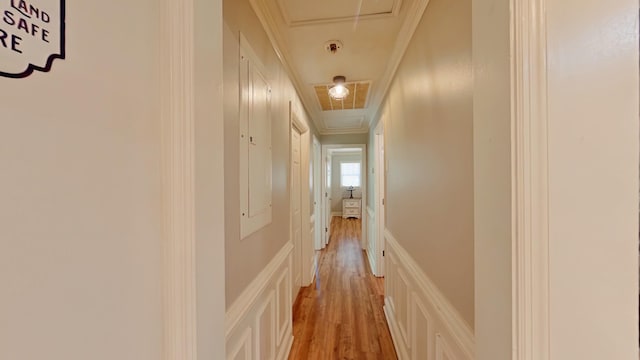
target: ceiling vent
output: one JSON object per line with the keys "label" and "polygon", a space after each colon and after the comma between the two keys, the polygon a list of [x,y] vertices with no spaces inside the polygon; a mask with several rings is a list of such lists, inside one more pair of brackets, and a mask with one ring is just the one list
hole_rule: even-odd
{"label": "ceiling vent", "polygon": [[349,110],[354,109],[362,109],[366,107],[371,81],[365,81],[361,82],[348,82],[343,84],[349,91],[349,95],[345,98],[341,100],[332,99],[328,93],[329,89],[335,84],[318,85],[314,86],[317,98],[323,111]]}

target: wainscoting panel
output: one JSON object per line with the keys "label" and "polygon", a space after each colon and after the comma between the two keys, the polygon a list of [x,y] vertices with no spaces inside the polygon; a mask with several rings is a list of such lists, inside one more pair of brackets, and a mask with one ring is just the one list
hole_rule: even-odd
{"label": "wainscoting panel", "polygon": [[275,291],[271,291],[268,296],[267,302],[259,309],[255,327],[257,331],[256,338],[256,356],[258,359],[275,360],[275,350],[276,344],[275,337],[276,333],[275,298]]}
{"label": "wainscoting panel", "polygon": [[473,331],[402,246],[398,242],[388,230],[385,231],[386,245],[385,312],[399,359],[424,360],[475,360],[475,340]]}
{"label": "wainscoting panel", "polygon": [[406,347],[410,345],[408,336],[409,332],[409,320],[410,313],[409,309],[410,299],[410,288],[408,277],[402,267],[399,267],[396,272],[397,276],[393,294],[394,294],[396,301],[394,302],[396,305],[396,319],[402,340],[402,344]]}
{"label": "wainscoting panel", "polygon": [[414,320],[412,324],[411,335],[411,339],[412,359],[432,359],[434,355],[429,353],[434,348],[431,324],[431,316],[422,301],[418,295],[414,295],[412,298],[412,313],[414,316]]}
{"label": "wainscoting panel", "polygon": [[278,331],[277,344],[279,346],[281,345],[292,317],[291,310],[288,299],[291,292],[290,285],[291,287],[291,281],[289,275],[289,268],[282,270],[282,273],[278,279],[276,287],[277,289],[276,295],[277,311],[277,327]]}
{"label": "wainscoting panel", "polygon": [[441,334],[437,334],[436,337],[436,360],[453,360],[457,358],[453,355],[451,350],[443,336]]}
{"label": "wainscoting panel", "polygon": [[287,358],[290,351],[293,339],[292,332],[291,272],[293,244],[287,243],[261,273],[254,280],[228,310],[225,318],[226,334],[227,360],[282,360]]}
{"label": "wainscoting panel", "polygon": [[247,329],[239,342],[235,349],[232,350],[228,353],[230,354],[228,358],[232,360],[247,360],[251,359],[252,350],[251,347],[251,329]]}

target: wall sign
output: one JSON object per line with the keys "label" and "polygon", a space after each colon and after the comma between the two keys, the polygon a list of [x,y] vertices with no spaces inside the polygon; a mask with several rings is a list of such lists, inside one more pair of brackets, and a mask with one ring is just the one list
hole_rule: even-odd
{"label": "wall sign", "polygon": [[0,0],[0,76],[15,78],[27,77],[36,70],[46,72],[50,70],[54,59],[65,59],[65,0]]}

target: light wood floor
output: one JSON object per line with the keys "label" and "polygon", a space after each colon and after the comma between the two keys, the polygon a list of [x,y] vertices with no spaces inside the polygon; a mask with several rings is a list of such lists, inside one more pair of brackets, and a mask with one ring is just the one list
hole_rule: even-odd
{"label": "light wood floor", "polygon": [[333,359],[397,359],[383,310],[383,279],[378,279],[373,276],[360,245],[361,220],[333,217],[330,243],[321,256],[315,283],[311,286],[301,290],[294,305],[293,312],[293,326],[294,342],[289,359],[297,360],[316,359],[322,360]]}

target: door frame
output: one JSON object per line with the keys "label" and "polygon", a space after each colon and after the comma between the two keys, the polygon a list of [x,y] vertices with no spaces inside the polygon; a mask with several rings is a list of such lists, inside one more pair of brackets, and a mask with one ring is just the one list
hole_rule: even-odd
{"label": "door frame", "polygon": [[162,358],[166,360],[222,359],[226,357],[225,286],[225,231],[224,186],[224,170],[223,57],[223,21],[222,0],[161,0],[162,38],[166,40],[161,48],[162,81],[160,86],[163,100],[161,110],[162,177],[163,317]]}
{"label": "door frame", "polygon": [[313,155],[313,181],[314,203],[314,219],[315,223],[314,234],[314,247],[316,251],[323,249],[322,236],[322,224],[323,220],[322,213],[322,196],[321,198],[322,190],[322,146],[318,138],[314,134],[312,139]]}
{"label": "door frame", "polygon": [[[302,198],[303,194],[302,187],[302,132],[293,121],[290,128],[290,163],[289,161],[290,171],[289,191],[290,197],[290,240],[293,245],[292,256],[292,297],[294,300],[298,292],[303,285],[302,276],[304,268],[302,262],[304,257],[302,249],[303,239],[302,210]],[[298,172],[297,176],[299,177],[298,185],[298,189],[294,188],[294,175],[293,140],[294,134],[298,134],[299,157]],[[294,221],[294,211],[295,205],[299,206],[298,220],[300,225],[299,234],[300,238],[299,243],[295,240]],[[297,191],[298,204],[295,204],[294,205],[295,193]]]}
{"label": "door frame", "polygon": [[385,271],[384,253],[385,247],[385,229],[386,225],[385,221],[386,217],[385,212],[385,186],[386,168],[384,152],[384,117],[382,117],[374,131],[374,149],[371,150],[374,152],[374,167],[375,171],[373,175],[374,179],[375,202],[374,206],[375,220],[375,239],[372,239],[376,242],[375,267],[375,271],[374,275],[378,277],[384,277]]}
{"label": "door frame", "polygon": [[[322,158],[326,160],[329,155],[331,150],[351,148],[361,150],[361,188],[362,194],[361,217],[361,248],[366,250],[367,239],[367,235],[366,231],[367,227],[367,217],[365,213],[367,205],[367,144],[324,144],[322,147]],[[322,192],[326,194],[327,192],[326,179],[327,179],[326,166],[323,166],[322,172],[323,182],[322,180],[323,185]],[[326,217],[323,217],[323,226],[326,230],[324,231],[329,231],[330,227],[331,218],[328,219],[328,224]],[[327,197],[325,196],[323,203],[324,208],[323,213],[329,210],[331,205],[326,202]]]}
{"label": "door frame", "polygon": [[[314,266],[315,248],[310,231],[311,223],[311,203],[310,188],[303,184],[310,184],[310,170],[311,133],[305,113],[297,102],[289,101],[289,141],[288,184],[290,200],[292,197],[291,167],[292,160],[291,155],[291,132],[294,128],[301,134],[301,157],[300,168],[301,172],[300,176],[301,184],[300,188],[301,210],[301,269],[292,269],[292,271],[301,271],[301,287],[308,286],[312,282],[315,271]],[[289,240],[293,245],[293,239],[292,224],[290,224]],[[296,278],[292,272],[292,284],[294,288],[297,286],[293,281]],[[292,213],[291,206],[289,209],[289,219],[291,219]],[[297,249],[294,248],[294,257]],[[296,289],[293,293],[297,293]],[[293,300],[295,302],[295,294]]]}

